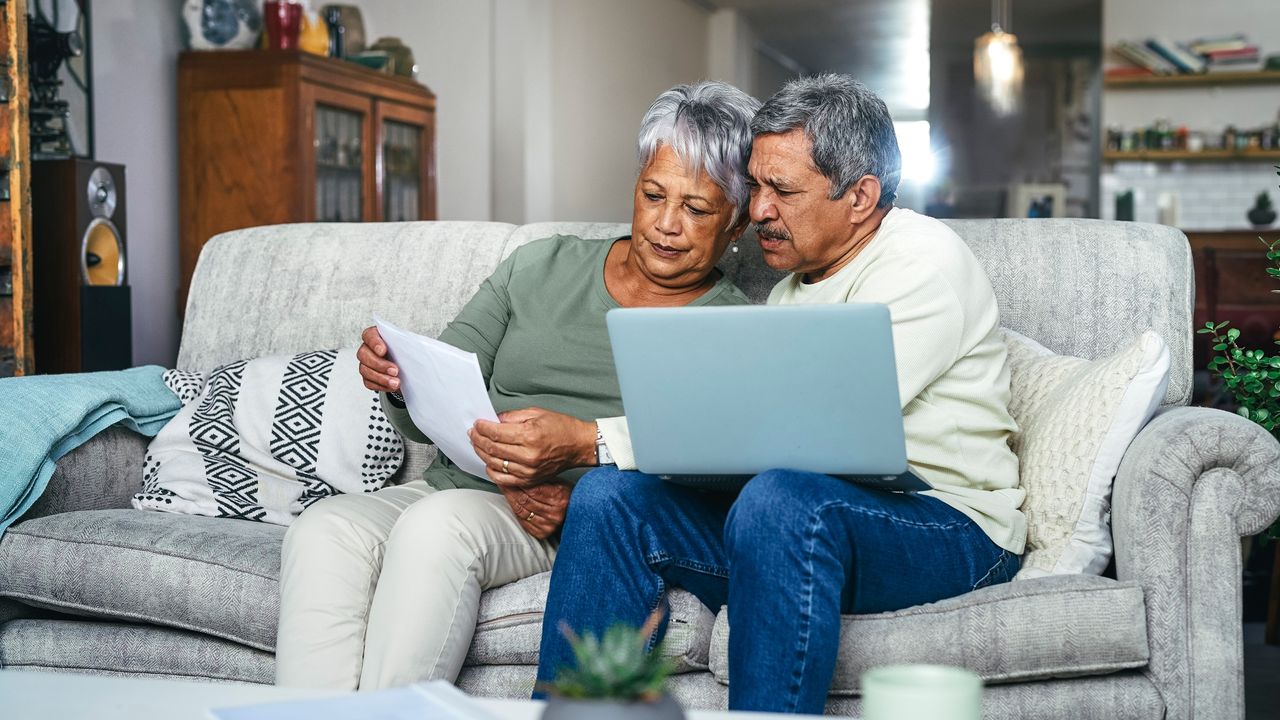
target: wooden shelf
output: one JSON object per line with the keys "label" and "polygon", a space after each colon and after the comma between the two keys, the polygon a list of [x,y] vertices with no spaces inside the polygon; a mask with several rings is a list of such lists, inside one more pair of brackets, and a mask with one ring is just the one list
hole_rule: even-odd
{"label": "wooden shelf", "polygon": [[1280,150],[1222,150],[1182,151],[1144,150],[1123,152],[1117,151],[1104,151],[1102,155],[1103,160],[1108,162],[1127,161],[1164,162],[1203,161],[1280,161]]}
{"label": "wooden shelf", "polygon": [[1280,71],[1217,72],[1192,74],[1119,76],[1104,77],[1104,87],[1113,89],[1188,87],[1209,87],[1227,85],[1245,85],[1280,84]]}

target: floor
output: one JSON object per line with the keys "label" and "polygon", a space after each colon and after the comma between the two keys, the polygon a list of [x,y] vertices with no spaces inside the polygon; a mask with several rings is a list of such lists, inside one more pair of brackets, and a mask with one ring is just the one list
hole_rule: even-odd
{"label": "floor", "polygon": [[1274,720],[1280,717],[1280,645],[1265,645],[1263,641],[1265,627],[1263,623],[1251,623],[1244,623],[1244,649],[1246,709],[1246,720]]}

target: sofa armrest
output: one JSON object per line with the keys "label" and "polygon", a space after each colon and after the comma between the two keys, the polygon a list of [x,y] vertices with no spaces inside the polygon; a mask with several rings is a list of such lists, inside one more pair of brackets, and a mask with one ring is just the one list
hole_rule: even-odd
{"label": "sofa armrest", "polygon": [[19,521],[71,511],[122,508],[130,507],[130,497],[141,489],[145,454],[150,438],[120,426],[114,426],[104,430],[57,461],[55,471],[42,495]]}
{"label": "sofa armrest", "polygon": [[1262,428],[1235,414],[1204,408],[1176,408],[1159,413],[1135,439],[1123,459],[1115,481],[1112,520],[1117,578],[1137,580],[1144,588],[1151,655],[1148,672],[1165,698],[1168,718],[1244,718],[1240,537],[1261,531],[1280,514],[1280,444]]}

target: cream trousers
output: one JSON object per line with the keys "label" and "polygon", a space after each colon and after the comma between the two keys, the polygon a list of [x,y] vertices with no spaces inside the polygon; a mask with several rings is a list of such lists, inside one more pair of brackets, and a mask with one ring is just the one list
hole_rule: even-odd
{"label": "cream trousers", "polygon": [[398,686],[428,679],[456,680],[472,641],[482,592],[550,569],[556,552],[552,542],[536,540],[524,531],[501,495],[477,490],[435,490],[420,480],[366,494],[340,495],[320,501],[300,515],[286,534],[281,567],[281,611],[278,629],[276,682],[280,685],[367,690]]}

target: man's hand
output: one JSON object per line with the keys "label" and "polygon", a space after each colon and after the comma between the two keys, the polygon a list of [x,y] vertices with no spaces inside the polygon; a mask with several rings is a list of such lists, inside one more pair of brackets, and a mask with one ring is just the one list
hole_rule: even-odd
{"label": "man's hand", "polygon": [[386,359],[387,347],[375,325],[365,329],[362,334],[362,344],[356,354],[359,364],[359,371],[363,379],[365,387],[371,390],[389,393],[398,391],[400,387],[399,372],[398,367]]}
{"label": "man's hand", "polygon": [[571,491],[570,485],[558,482],[553,482],[526,488],[499,486],[510,507],[523,529],[534,538],[541,540],[550,536],[560,527],[564,520]]}
{"label": "man's hand", "polygon": [[566,415],[538,408],[528,408],[499,414],[500,423],[479,420],[469,433],[475,452],[485,463],[488,477],[500,486],[527,488],[550,480],[568,468],[595,465],[595,424]]}

